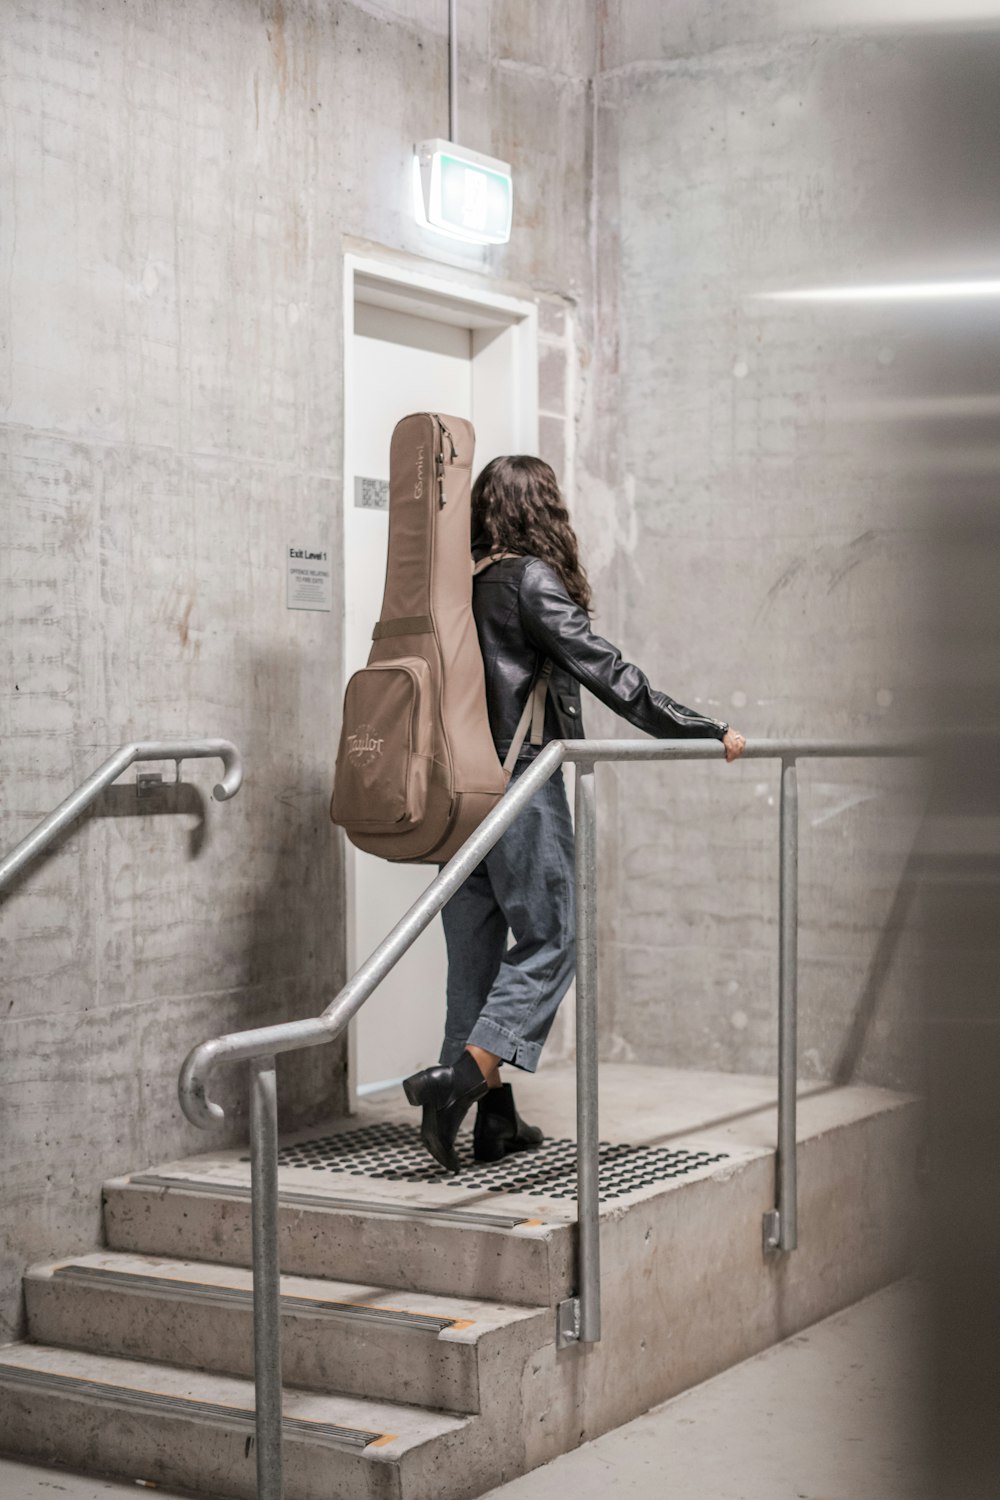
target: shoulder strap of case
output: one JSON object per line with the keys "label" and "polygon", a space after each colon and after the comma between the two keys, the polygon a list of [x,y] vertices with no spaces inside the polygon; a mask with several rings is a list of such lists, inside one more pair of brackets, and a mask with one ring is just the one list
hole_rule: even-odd
{"label": "shoulder strap of case", "polygon": [[508,752],[503,764],[503,770],[508,777],[512,776],[516,760],[530,732],[530,744],[539,746],[543,743],[545,709],[552,667],[551,661],[546,660],[540,668],[526,702]]}
{"label": "shoulder strap of case", "polygon": [[477,576],[496,562],[507,559],[517,558],[522,555],[506,552],[495,554],[489,554],[481,559],[477,562],[473,562],[472,569],[473,576]]}

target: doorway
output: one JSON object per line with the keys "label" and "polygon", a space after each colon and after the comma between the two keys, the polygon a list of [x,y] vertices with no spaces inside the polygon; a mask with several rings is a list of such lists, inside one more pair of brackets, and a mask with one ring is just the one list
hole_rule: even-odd
{"label": "doorway", "polygon": [[[345,437],[344,516],[345,680],[365,663],[382,599],[388,539],[387,485],[390,438],[397,420],[414,411],[438,411],[472,420],[477,435],[473,477],[491,458],[506,452],[535,452],[538,446],[537,315],[535,304],[444,280],[383,261],[348,254],[345,258]],[[395,1083],[436,1059],[443,1027],[446,961],[441,921],[435,920],[371,997],[353,1024],[351,1054],[352,1095],[364,1095]],[[354,972],[434,878],[436,867],[392,865],[347,846],[347,952],[349,972]]]}

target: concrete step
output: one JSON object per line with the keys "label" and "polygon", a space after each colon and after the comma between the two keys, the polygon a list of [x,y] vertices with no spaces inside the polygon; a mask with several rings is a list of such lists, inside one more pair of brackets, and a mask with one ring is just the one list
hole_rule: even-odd
{"label": "concrete step", "polygon": [[[489,1376],[498,1369],[521,1370],[528,1356],[555,1336],[555,1316],[551,1309],[534,1309],[410,1292],[401,1297],[374,1286],[286,1275],[282,1277],[282,1361],[285,1384],[305,1389],[350,1394],[459,1413],[476,1413],[488,1397]],[[253,1376],[252,1275],[246,1268],[100,1251],[31,1269],[25,1279],[29,1335],[35,1342],[249,1378]]]}
{"label": "concrete step", "polygon": [[[605,1064],[601,1080],[602,1133],[607,1137],[601,1172],[602,1339],[595,1347],[558,1349],[550,1336],[519,1365],[520,1352],[500,1359],[489,1399],[481,1398],[485,1429],[503,1427],[494,1449],[509,1474],[528,1469],[698,1383],[906,1273],[920,1201],[921,1109],[912,1098],[865,1087],[804,1086],[799,1099],[799,1249],[789,1255],[764,1252],[761,1218],[774,1205],[774,1087],[770,1080]],[[574,1285],[575,1211],[571,1168],[575,1086],[571,1069],[517,1082],[526,1118],[542,1118],[553,1136],[545,1147],[494,1167],[474,1165],[466,1143],[460,1173],[446,1177],[423,1157],[411,1112],[391,1100],[366,1105],[357,1118],[283,1142],[279,1172],[283,1272],[535,1307],[556,1304]],[[110,1244],[122,1251],[244,1266],[250,1260],[249,1167],[244,1152],[229,1150],[170,1164],[108,1186],[106,1225]]]}
{"label": "concrete step", "polygon": [[[462,1167],[453,1177],[435,1170],[420,1147],[412,1112],[390,1099],[365,1103],[357,1118],[283,1141],[279,1165],[281,1261],[285,1295],[369,1302],[406,1313],[454,1316],[476,1300],[484,1326],[478,1339],[464,1329],[410,1329],[364,1364],[362,1345],[387,1331],[361,1319],[357,1342],[350,1342],[341,1315],[286,1305],[286,1352],[298,1379],[343,1381],[354,1356],[356,1385],[368,1395],[405,1393],[411,1405],[384,1408],[346,1394],[336,1399],[340,1424],[396,1434],[392,1444],[351,1449],[350,1485],[328,1473],[329,1493],[461,1500],[543,1463],[894,1280],[908,1269],[913,1226],[920,1214],[921,1109],[912,1098],[865,1087],[804,1086],[798,1103],[799,1248],[791,1255],[764,1252],[761,1217],[774,1203],[775,1092],[770,1080],[608,1064],[602,1070],[601,1240],[603,1315],[601,1343],[589,1348],[557,1348],[551,1308],[574,1288],[575,1214],[572,1172],[575,1083],[571,1069],[517,1081],[525,1118],[541,1118],[552,1137],[544,1147],[492,1167],[472,1163],[468,1140],[461,1145]],[[113,1319],[98,1315],[102,1263],[69,1275],[52,1267],[33,1276],[29,1292],[37,1333],[83,1344],[89,1307],[97,1343],[211,1363],[196,1313],[218,1304],[229,1338],[244,1351],[221,1362],[247,1370],[246,1269],[250,1259],[249,1163],[239,1150],[210,1153],[110,1183],[106,1193],[107,1271],[132,1263],[131,1292],[116,1284]],[[16,1412],[0,1433],[0,1448],[114,1471],[113,1434],[85,1449],[71,1435],[65,1448]],[[180,1474],[167,1460],[149,1476],[215,1496],[241,1494],[238,1444],[227,1439],[225,1489],[211,1445]],[[406,1340],[422,1351],[431,1347],[436,1396],[378,1370]],[[436,1362],[444,1345],[475,1341],[478,1414],[439,1415],[417,1407],[422,1399],[471,1406],[467,1351],[446,1350],[447,1375]],[[241,1392],[243,1416],[225,1418],[243,1432],[252,1397],[247,1381],[220,1374],[186,1376],[158,1363],[146,1369]],[[176,1298],[154,1284],[149,1258],[162,1259],[164,1277],[214,1283],[216,1289]],[[309,1455],[297,1459],[288,1497],[313,1493]],[[206,1424],[205,1413],[182,1406],[155,1420]],[[298,1353],[292,1323],[302,1316],[313,1326]],[[130,1345],[129,1308],[134,1309],[141,1342]],[[145,1439],[144,1454],[171,1447],[158,1428],[159,1447]],[[295,1388],[294,1402],[330,1400]],[[400,1375],[417,1380],[408,1356]],[[184,1392],[147,1381],[143,1389]],[[64,1383],[55,1397],[71,1405]],[[496,1323],[481,1309],[495,1303]]]}
{"label": "concrete step", "polygon": [[[279,1260],[284,1271],[302,1276],[338,1279],[396,1289],[521,1305],[551,1307],[571,1292],[573,1239],[567,1215],[546,1221],[530,1205],[505,1211],[470,1203],[452,1206],[364,1195],[356,1182],[304,1183],[286,1168],[279,1173]],[[109,1181],[104,1187],[105,1229],[108,1245],[121,1251],[244,1266],[251,1264],[249,1171],[241,1179],[234,1169],[206,1173],[197,1160]]]}
{"label": "concrete step", "polygon": [[[234,1378],[32,1344],[16,1344],[0,1349],[0,1451],[49,1463],[185,1489],[222,1499],[252,1500],[256,1493],[252,1383]],[[285,1500],[425,1500],[429,1496],[460,1500],[486,1489],[493,1469],[477,1443],[475,1429],[481,1418],[440,1414],[387,1403],[320,1395],[287,1389],[284,1402]]]}
{"label": "concrete step", "polygon": [[[279,1169],[279,1235],[282,1270],[298,1275],[336,1278],[396,1289],[550,1308],[572,1293],[575,1282],[575,1142],[561,1135],[494,1165],[473,1162],[470,1131],[458,1140],[463,1169],[450,1176],[429,1159],[411,1117],[381,1120],[374,1113],[282,1141]],[[105,1184],[105,1226],[108,1245],[122,1251],[246,1266],[251,1260],[250,1169],[246,1152],[228,1151],[167,1164]],[[601,1193],[608,1214],[636,1190],[666,1188],[703,1179],[728,1164],[733,1154],[703,1141],[629,1144],[602,1142]]]}

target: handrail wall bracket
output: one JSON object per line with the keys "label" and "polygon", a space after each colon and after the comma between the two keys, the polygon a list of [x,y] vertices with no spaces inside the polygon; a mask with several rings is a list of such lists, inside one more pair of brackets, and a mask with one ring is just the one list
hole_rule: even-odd
{"label": "handrail wall bracket", "polygon": [[[93,803],[102,792],[135,762],[174,761],[176,766],[176,780],[180,782],[180,766],[184,759],[220,758],[224,768],[223,778],[213,789],[213,797],[219,801],[231,799],[239,791],[243,777],[242,759],[236,746],[226,738],[185,741],[140,741],[124,745],[104,762],[75,790],[0,861],[0,891]],[[136,792],[143,794],[140,785]]]}
{"label": "handrail wall bracket", "polygon": [[556,1348],[563,1349],[581,1342],[581,1301],[579,1297],[570,1297],[559,1302],[557,1306],[556,1331]]}

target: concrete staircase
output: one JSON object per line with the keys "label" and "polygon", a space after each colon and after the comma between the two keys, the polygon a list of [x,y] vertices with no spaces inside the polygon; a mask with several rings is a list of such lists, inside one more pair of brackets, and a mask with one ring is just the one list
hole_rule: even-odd
{"label": "concrete staircase", "polygon": [[[424,1162],[409,1109],[394,1098],[366,1105],[358,1117],[286,1142],[280,1169],[286,1500],[463,1500],[543,1462],[892,1280],[905,1271],[918,1199],[919,1109],[914,1100],[872,1089],[806,1089],[800,1103],[800,1250],[787,1257],[763,1254],[760,1222],[773,1192],[774,1086],[764,1079],[610,1065],[602,1071],[602,1237],[605,1337],[593,1348],[556,1348],[556,1305],[574,1289],[572,1163],[573,1074],[554,1068],[517,1084],[523,1112],[544,1122],[556,1140],[496,1167],[470,1166],[451,1179]],[[196,1157],[106,1184],[106,1249],[31,1269],[25,1282],[30,1341],[0,1349],[0,1450],[44,1461],[227,1497],[255,1495],[248,1164],[242,1151]]]}

